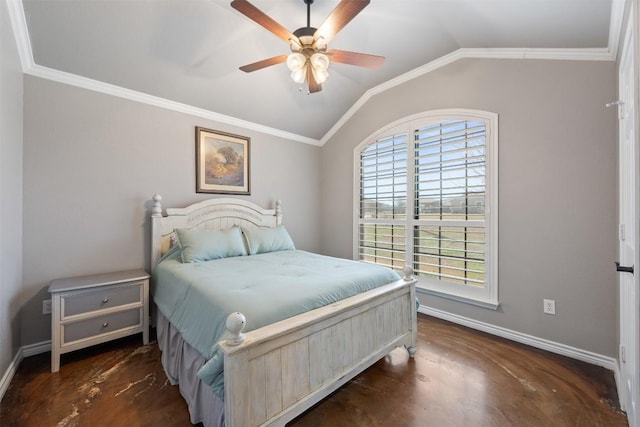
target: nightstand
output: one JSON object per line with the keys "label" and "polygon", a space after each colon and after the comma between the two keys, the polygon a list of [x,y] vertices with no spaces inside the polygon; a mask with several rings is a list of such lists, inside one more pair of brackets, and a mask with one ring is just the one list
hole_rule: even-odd
{"label": "nightstand", "polygon": [[149,274],[143,270],[130,270],[118,272],[52,280],[49,289],[52,299],[52,338],[51,371],[58,372],[60,365],[60,355],[69,352],[126,336],[142,332],[144,345],[149,343],[149,311],[148,307],[149,283]]}

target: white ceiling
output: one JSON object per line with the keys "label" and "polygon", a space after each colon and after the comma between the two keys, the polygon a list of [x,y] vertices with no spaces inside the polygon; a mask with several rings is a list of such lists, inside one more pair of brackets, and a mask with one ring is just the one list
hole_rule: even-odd
{"label": "white ceiling", "polygon": [[[285,63],[247,74],[239,70],[239,66],[288,52],[286,43],[230,7],[230,0],[23,0],[21,10],[19,0],[8,0],[14,3],[12,19],[17,37],[23,40],[21,54],[26,72],[126,96],[144,98],[153,103],[192,108],[197,114],[311,143],[322,143],[355,104],[391,82],[405,79],[408,72],[424,69],[442,57],[465,54],[495,57],[574,57],[614,60],[623,4],[620,0],[374,0],[332,40],[329,47],[386,56],[382,69],[375,70],[331,63],[330,75],[321,92],[309,95],[290,79]],[[306,25],[306,6],[302,0],[250,0],[253,4],[291,31]],[[318,27],[340,0],[316,0],[311,9],[311,25]]]}

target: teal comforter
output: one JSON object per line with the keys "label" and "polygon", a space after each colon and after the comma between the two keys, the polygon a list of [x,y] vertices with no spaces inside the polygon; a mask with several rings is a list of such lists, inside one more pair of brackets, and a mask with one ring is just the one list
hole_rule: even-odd
{"label": "teal comforter", "polygon": [[224,338],[226,317],[232,312],[239,311],[247,318],[246,332],[337,301],[400,279],[396,273],[385,267],[315,254],[299,250],[273,252],[256,255],[234,257],[195,263],[181,263],[179,251],[177,247],[167,253],[154,269],[153,297],[158,309],[181,333],[185,341],[201,353],[207,362],[198,373],[199,378],[211,386],[216,394],[222,399],[224,394],[223,377],[223,355],[217,343]]}

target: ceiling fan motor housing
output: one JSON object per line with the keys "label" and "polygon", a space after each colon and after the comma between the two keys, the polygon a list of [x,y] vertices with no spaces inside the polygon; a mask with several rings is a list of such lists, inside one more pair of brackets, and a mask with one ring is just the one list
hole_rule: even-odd
{"label": "ceiling fan motor housing", "polygon": [[[313,27],[303,27],[298,29],[293,32],[294,36],[296,36],[300,44],[301,49],[294,48],[297,43],[291,43],[292,50],[297,51],[302,50],[311,49],[315,51],[318,46],[314,46],[315,42],[314,35],[317,29]],[[326,51],[326,45],[324,49]]]}

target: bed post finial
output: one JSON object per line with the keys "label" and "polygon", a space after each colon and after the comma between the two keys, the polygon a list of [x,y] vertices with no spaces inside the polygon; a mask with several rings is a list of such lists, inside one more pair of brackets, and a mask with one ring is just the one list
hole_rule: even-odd
{"label": "bed post finial", "polygon": [[406,265],[403,269],[404,276],[403,279],[408,282],[408,281],[412,281],[414,279],[413,275],[414,271],[412,267],[408,265]]}
{"label": "bed post finial", "polygon": [[282,204],[281,200],[277,200],[275,203],[275,214],[277,219],[278,219],[277,223],[280,224],[280,222],[282,215]]}
{"label": "bed post finial", "polygon": [[225,341],[227,345],[231,346],[235,346],[239,345],[243,343],[245,339],[245,335],[242,331],[246,325],[246,321],[245,317],[242,313],[238,312],[234,312],[229,315],[226,320],[226,328],[229,334],[228,338]]}
{"label": "bed post finial", "polygon": [[152,198],[154,202],[153,205],[152,212],[152,216],[155,217],[160,217],[162,214],[162,208],[161,204],[162,198],[159,194],[155,194]]}
{"label": "bed post finial", "polygon": [[161,204],[162,198],[159,194],[156,194],[152,197],[153,203],[151,218],[151,255],[150,259],[151,263],[150,267],[153,271],[157,262],[160,258],[162,254],[161,252],[162,242],[161,232],[162,212],[162,208]]}

